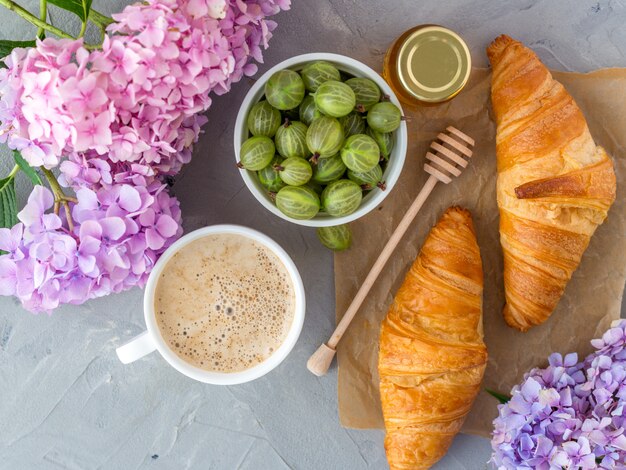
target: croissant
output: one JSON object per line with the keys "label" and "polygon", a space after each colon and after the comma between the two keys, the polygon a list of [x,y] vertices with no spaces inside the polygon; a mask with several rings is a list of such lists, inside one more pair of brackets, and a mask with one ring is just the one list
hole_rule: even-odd
{"label": "croissant", "polygon": [[582,112],[562,85],[554,79],[535,54],[521,43],[504,35],[497,38],[486,50],[492,66],[492,81],[491,98],[497,126],[496,146],[498,175],[497,182],[497,199],[500,215],[500,235],[504,258],[504,280],[506,304],[504,308],[504,318],[509,325],[523,331],[546,320],[556,307],[596,228],[604,221],[616,195],[616,179],[611,159],[602,147],[596,146]]}
{"label": "croissant", "polygon": [[483,342],[482,323],[482,303],[483,277],[482,264],[470,213],[464,209],[449,208],[430,233],[398,292],[381,326],[378,368],[380,377],[380,393],[386,430],[385,447],[391,470],[427,469],[443,457],[462,425],[479,390],[487,360],[487,351]]}

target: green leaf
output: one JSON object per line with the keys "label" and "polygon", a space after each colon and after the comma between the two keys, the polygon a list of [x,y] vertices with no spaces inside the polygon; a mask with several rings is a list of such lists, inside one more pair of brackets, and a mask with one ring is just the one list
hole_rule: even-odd
{"label": "green leaf", "polygon": [[22,157],[19,151],[15,150],[13,152],[13,156],[16,163],[20,168],[29,178],[33,184],[37,185],[41,185],[43,184],[41,179],[35,168],[29,165],[27,161]]}
{"label": "green leaf", "polygon": [[500,393],[489,389],[485,389],[486,392],[495,398],[502,404],[506,404],[511,398],[511,396]]}
{"label": "green leaf", "polygon": [[48,0],[49,3],[66,10],[71,12],[77,15],[83,22],[87,21],[91,7],[92,0]]}
{"label": "green leaf", "polygon": [[29,47],[33,47],[36,45],[34,40],[28,41],[20,41],[0,40],[0,67],[6,67],[5,63],[1,59],[9,55],[14,48],[20,47],[25,48]]}
{"label": "green leaf", "polygon": [[0,227],[5,228],[10,228],[18,222],[17,215],[17,204],[15,190],[14,179],[13,175],[0,180]]}

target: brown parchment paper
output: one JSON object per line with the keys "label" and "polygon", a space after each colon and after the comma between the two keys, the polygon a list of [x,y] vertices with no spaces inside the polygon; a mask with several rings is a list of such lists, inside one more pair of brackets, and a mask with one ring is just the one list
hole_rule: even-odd
{"label": "brown parchment paper", "polygon": [[[447,207],[459,204],[472,212],[484,267],[484,328],[489,360],[483,384],[486,388],[507,392],[521,379],[524,372],[535,366],[546,366],[549,353],[577,351],[580,358],[591,351],[589,340],[598,336],[619,316],[626,269],[626,69],[606,69],[587,74],[555,72],[554,77],[562,82],[583,110],[594,138],[613,157],[618,181],[617,198],[604,224],[598,228],[581,262],[556,310],[548,321],[524,334],[506,326],[501,314],[504,301],[502,274],[502,256],[499,240],[495,185],[496,169],[495,146],[495,125],[490,116],[490,70],[474,69],[466,89],[451,102],[435,107],[425,107],[410,113],[408,154],[401,178],[381,207],[352,224],[354,244],[352,249],[335,255],[336,318],[343,314],[374,261],[428,176],[422,169],[426,150],[439,131],[452,124],[474,138],[477,143],[472,161],[460,177],[448,185],[439,183],[385,268],[338,347],[339,375],[339,414],[342,425],[355,428],[383,428],[378,389],[377,361],[379,326],[406,272],[416,256],[429,230]],[[497,401],[482,391],[466,421],[463,431],[488,436],[493,418],[497,415]]]}

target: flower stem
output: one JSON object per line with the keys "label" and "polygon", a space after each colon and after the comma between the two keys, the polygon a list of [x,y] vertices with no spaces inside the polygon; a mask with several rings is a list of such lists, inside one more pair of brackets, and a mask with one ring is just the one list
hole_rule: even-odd
{"label": "flower stem", "polygon": [[98,26],[101,32],[101,41],[103,41],[106,33],[106,27],[115,21],[113,19],[91,8],[88,17],[89,21],[90,21]]}
{"label": "flower stem", "polygon": [[67,33],[43,21],[32,14],[13,1],[11,0],[0,0],[0,4],[8,9],[8,10],[13,11],[20,16],[31,23],[36,26],[52,33],[60,37],[65,38],[73,39],[73,37]]}
{"label": "flower stem", "polygon": [[70,232],[73,232],[74,228],[74,224],[71,215],[71,211],[69,203],[78,203],[77,199],[74,197],[65,195],[58,181],[52,172],[48,169],[42,167],[41,169],[49,184],[54,196],[54,213],[58,215],[60,210],[60,206],[62,205],[64,209]]}
{"label": "flower stem", "polygon": [[89,20],[101,27],[101,29],[105,29],[108,25],[114,22],[113,19],[97,11],[92,8],[89,13]]}
{"label": "flower stem", "polygon": [[87,24],[87,20],[86,20],[82,22],[81,28],[78,36],[76,37],[80,38],[83,37],[86,31]]}
{"label": "flower stem", "polygon": [[[40,20],[44,22],[47,22],[47,0],[40,0]],[[37,36],[38,38],[43,39],[44,33],[44,29],[40,25],[37,31]]]}
{"label": "flower stem", "polygon": [[20,169],[19,165],[15,165],[7,177],[7,179],[13,178],[17,173]]}

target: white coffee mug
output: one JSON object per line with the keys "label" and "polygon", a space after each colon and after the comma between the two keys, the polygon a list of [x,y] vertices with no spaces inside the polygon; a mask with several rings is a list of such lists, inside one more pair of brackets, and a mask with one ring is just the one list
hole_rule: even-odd
{"label": "white coffee mug", "polygon": [[[182,237],[169,247],[156,263],[147,281],[144,296],[144,314],[147,330],[115,350],[122,363],[127,364],[157,350],[170,365],[180,372],[193,379],[210,384],[230,385],[248,382],[266,374],[279,365],[293,348],[299,336],[304,322],[305,310],[305,294],[302,280],[294,263],[289,256],[274,240],[259,232],[242,226],[232,225],[216,225],[199,229],[189,233]],[[155,316],[154,297],[157,283],[161,273],[172,256],[187,244],[204,237],[219,234],[231,234],[244,236],[265,246],[277,256],[286,268],[293,284],[295,296],[295,309],[292,323],[284,341],[278,349],[263,362],[244,371],[228,373],[209,371],[196,367],[184,361],[170,349],[160,333]]]}

